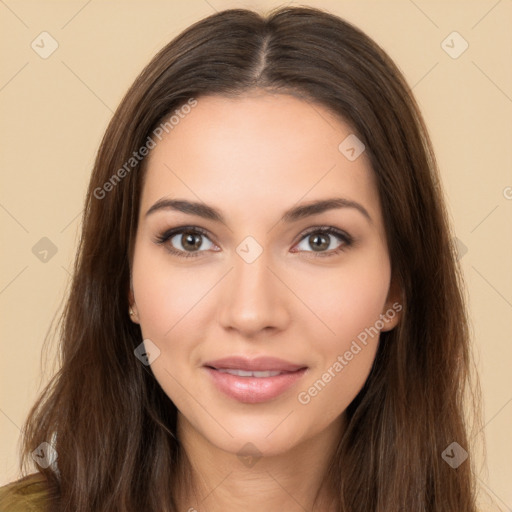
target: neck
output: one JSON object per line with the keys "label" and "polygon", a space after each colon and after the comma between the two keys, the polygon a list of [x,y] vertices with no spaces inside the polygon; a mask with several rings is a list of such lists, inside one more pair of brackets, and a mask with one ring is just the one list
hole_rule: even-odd
{"label": "neck", "polygon": [[192,426],[182,415],[178,412],[178,437],[183,457],[179,458],[183,469],[180,473],[189,475],[176,491],[178,510],[208,512],[227,512],[243,510],[248,512],[264,510],[270,512],[285,510],[291,512],[300,511],[323,512],[334,511],[337,500],[332,490],[326,488],[326,476],[331,456],[335,451],[345,424],[345,416],[341,416],[324,431],[313,437],[306,440],[285,453],[257,458],[242,458],[233,453],[227,452],[213,445]]}

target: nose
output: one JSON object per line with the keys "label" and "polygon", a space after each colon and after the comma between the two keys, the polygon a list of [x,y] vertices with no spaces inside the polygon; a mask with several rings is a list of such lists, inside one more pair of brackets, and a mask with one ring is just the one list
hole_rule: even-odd
{"label": "nose", "polygon": [[291,297],[292,293],[283,282],[285,277],[279,276],[279,270],[274,268],[265,249],[259,257],[250,263],[246,261],[235,252],[233,259],[233,268],[226,278],[219,304],[219,319],[224,329],[238,331],[243,337],[250,338],[257,336],[260,331],[278,331],[286,329],[290,319]]}

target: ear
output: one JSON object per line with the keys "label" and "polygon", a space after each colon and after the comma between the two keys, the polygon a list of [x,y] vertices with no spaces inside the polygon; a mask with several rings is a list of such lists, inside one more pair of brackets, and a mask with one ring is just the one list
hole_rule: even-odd
{"label": "ear", "polygon": [[381,316],[384,326],[380,331],[390,331],[398,325],[402,317],[403,303],[403,291],[398,279],[395,274],[391,280],[387,298]]}
{"label": "ear", "polygon": [[128,299],[130,310],[129,308],[129,313],[128,313],[130,318],[133,322],[138,324],[139,322],[138,316],[138,312],[135,301],[134,296],[132,284],[130,278],[130,289],[128,295]]}

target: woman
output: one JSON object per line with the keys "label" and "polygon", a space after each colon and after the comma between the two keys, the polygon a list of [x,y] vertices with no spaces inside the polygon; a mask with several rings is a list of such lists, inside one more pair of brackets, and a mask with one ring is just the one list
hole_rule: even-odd
{"label": "woman", "polygon": [[470,372],[469,338],[462,285],[430,140],[412,93],[394,63],[371,39],[349,23],[318,9],[289,7],[264,17],[247,10],[224,10],[193,25],[160,51],[136,80],[117,109],[101,144],[88,189],[82,235],[62,330],[62,367],[26,420],[23,461],[37,460],[37,472],[3,489],[4,510],[23,509],[27,499],[38,510],[72,511],[287,510],[366,512],[414,511],[475,512],[476,487],[462,400]]}

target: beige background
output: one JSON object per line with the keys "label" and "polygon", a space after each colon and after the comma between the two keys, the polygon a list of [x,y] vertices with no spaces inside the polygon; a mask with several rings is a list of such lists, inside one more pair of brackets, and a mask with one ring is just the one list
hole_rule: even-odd
{"label": "beige background", "polygon": [[[47,361],[41,358],[44,337],[66,291],[77,240],[83,200],[97,146],[114,109],[139,71],[162,46],[194,21],[227,7],[249,7],[265,10],[281,3],[273,1],[200,0],[178,1],[27,1],[1,0],[0,4],[1,32],[0,107],[1,164],[0,217],[3,238],[0,277],[0,297],[2,340],[0,413],[0,485],[16,478],[19,430],[37,394],[52,372],[53,345]],[[475,348],[485,402],[485,434],[488,446],[488,474],[481,472],[480,481],[504,511],[512,509],[512,442],[510,436],[512,421],[512,321],[512,148],[512,0],[454,1],[401,0],[392,2],[372,1],[313,1],[308,4],[325,8],[362,28],[390,54],[410,82],[427,122],[437,154],[448,203],[460,247],[469,296]],[[440,43],[456,30],[470,46],[456,59],[447,54]],[[59,43],[56,51],[45,60],[32,49],[31,43],[42,45],[40,34],[45,30]],[[58,251],[42,262],[31,250],[44,236],[51,240]],[[463,40],[454,35],[446,41],[452,54],[463,48]]]}

